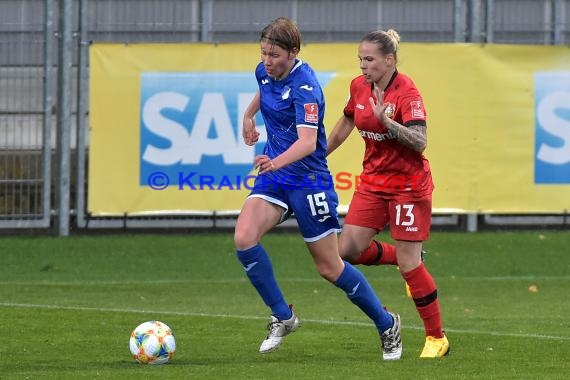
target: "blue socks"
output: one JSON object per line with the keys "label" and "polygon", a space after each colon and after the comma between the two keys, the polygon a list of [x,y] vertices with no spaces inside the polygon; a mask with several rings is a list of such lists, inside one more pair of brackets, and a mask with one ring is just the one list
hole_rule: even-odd
{"label": "blue socks", "polygon": [[[275,278],[269,257],[261,245],[257,245],[244,251],[237,250],[237,255],[249,279],[267,306],[271,308],[272,314],[280,320],[286,320],[292,317],[292,312],[285,300]],[[362,273],[345,261],[345,268],[334,284],[345,292],[348,298],[364,312],[374,323],[380,333],[391,327],[393,323],[393,318],[383,307],[379,299]]]}
{"label": "blue socks", "polygon": [[345,261],[345,268],[334,284],[345,292],[348,298],[364,312],[367,316],[371,318],[380,333],[393,326],[393,318],[383,307],[381,302],[362,273]]}
{"label": "blue socks", "polygon": [[273,271],[270,259],[263,247],[259,243],[255,246],[243,251],[237,250],[237,256],[243,266],[246,273],[252,284],[256,289],[267,306],[271,308],[273,315],[280,320],[286,320],[291,318],[292,312],[288,305],[285,301],[282,293],[276,281]]}

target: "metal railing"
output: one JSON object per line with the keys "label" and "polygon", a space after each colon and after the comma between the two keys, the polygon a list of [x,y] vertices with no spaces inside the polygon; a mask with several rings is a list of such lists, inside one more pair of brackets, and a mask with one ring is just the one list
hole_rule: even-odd
{"label": "metal railing", "polygon": [[[570,39],[570,0],[356,0],[352,1],[328,0],[242,0],[146,0],[23,0],[19,1],[0,1],[0,229],[17,228],[54,228],[59,235],[67,235],[70,228],[117,227],[206,226],[227,224],[228,215],[150,218],[90,219],[85,210],[88,148],[88,49],[90,41],[129,42],[255,42],[260,29],[270,19],[283,15],[295,19],[303,33],[305,42],[357,42],[368,30],[395,28],[410,42],[455,42],[565,45]],[[474,214],[466,216],[440,216],[442,225],[460,224],[472,231],[487,220]]]}

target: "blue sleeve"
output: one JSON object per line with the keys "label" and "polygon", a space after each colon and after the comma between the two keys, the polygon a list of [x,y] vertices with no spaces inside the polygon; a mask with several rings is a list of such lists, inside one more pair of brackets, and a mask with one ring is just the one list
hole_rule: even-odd
{"label": "blue sleeve", "polygon": [[255,71],[255,75],[258,85],[259,85],[261,80],[264,75],[266,75],[265,72],[262,61],[256,67]]}
{"label": "blue sleeve", "polygon": [[297,82],[294,90],[295,94],[294,100],[296,115],[296,125],[309,127],[318,128],[319,122],[322,118],[324,114],[324,106],[322,90],[317,81],[308,78],[305,80],[301,80]]}

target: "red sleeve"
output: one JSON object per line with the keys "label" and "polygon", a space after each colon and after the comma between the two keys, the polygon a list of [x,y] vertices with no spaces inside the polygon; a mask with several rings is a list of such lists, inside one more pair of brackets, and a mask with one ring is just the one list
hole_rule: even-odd
{"label": "red sleeve", "polygon": [[421,121],[420,125],[421,124],[425,124],[427,114],[426,113],[425,106],[422,98],[418,91],[416,90],[401,99],[399,109],[401,113],[401,122],[403,125],[407,125],[414,124],[413,121]]}
{"label": "red sleeve", "polygon": [[345,106],[343,111],[345,116],[350,118],[353,119],[354,117],[355,106],[354,99],[353,94],[354,96],[354,81],[352,81],[350,87],[350,91],[349,98]]}

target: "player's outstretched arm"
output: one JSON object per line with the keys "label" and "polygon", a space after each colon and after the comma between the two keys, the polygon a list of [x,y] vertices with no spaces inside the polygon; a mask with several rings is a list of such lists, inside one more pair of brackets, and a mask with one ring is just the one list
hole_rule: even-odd
{"label": "player's outstretched arm", "polygon": [[329,136],[327,140],[327,147],[326,154],[327,156],[339,147],[348,137],[354,128],[354,120],[343,115],[337,122],[333,130]]}

